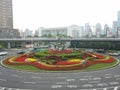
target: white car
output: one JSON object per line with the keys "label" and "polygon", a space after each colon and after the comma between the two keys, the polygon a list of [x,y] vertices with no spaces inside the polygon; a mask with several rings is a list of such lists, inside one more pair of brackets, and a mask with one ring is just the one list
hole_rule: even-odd
{"label": "white car", "polygon": [[116,53],[109,53],[109,55],[114,56],[118,56],[120,54]]}
{"label": "white car", "polygon": [[0,56],[5,55],[7,55],[9,53],[5,51],[1,51],[0,54]]}

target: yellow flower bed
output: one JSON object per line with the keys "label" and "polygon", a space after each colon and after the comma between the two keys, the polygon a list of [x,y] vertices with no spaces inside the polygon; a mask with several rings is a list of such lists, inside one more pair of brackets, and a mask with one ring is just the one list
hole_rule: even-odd
{"label": "yellow flower bed", "polygon": [[25,61],[29,62],[33,62],[37,61],[37,59],[31,58],[27,58]]}
{"label": "yellow flower bed", "polygon": [[71,62],[81,62],[81,60],[79,59],[71,59],[67,61]]}

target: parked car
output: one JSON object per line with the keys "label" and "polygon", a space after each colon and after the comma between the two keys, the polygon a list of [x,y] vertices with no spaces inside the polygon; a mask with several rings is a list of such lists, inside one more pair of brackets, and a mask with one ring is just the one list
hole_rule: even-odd
{"label": "parked car", "polygon": [[103,49],[96,49],[95,51],[98,53],[104,53],[107,52]]}
{"label": "parked car", "polygon": [[118,56],[120,54],[113,52],[115,53],[109,53],[109,55],[114,56]]}
{"label": "parked car", "polygon": [[21,52],[17,52],[17,54],[24,54],[26,52],[23,51],[19,51]]}
{"label": "parked car", "polygon": [[0,56],[7,55],[9,53],[6,51],[0,51]]}

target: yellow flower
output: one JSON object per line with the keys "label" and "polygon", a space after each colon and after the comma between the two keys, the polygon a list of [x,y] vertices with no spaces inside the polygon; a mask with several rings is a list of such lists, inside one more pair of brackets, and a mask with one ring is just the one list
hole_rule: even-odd
{"label": "yellow flower", "polygon": [[37,61],[37,59],[31,58],[27,58],[25,61],[29,62],[33,62]]}
{"label": "yellow flower", "polygon": [[71,59],[67,61],[71,62],[80,62],[82,60],[78,59]]}

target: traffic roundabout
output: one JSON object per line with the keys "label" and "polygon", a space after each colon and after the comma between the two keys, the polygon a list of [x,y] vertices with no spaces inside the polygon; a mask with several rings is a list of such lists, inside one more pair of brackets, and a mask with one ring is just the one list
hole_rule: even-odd
{"label": "traffic roundabout", "polygon": [[52,71],[56,71],[54,72],[61,71],[71,71],[75,70],[84,71],[98,70],[100,69],[109,68],[114,66],[118,64],[118,62],[115,58],[108,56],[100,54],[95,53],[83,52],[77,52],[72,50],[68,50],[67,49],[63,50],[46,50],[41,52],[29,53],[22,54],[13,56],[11,56],[1,61],[2,65],[6,67],[15,69],[20,70],[38,71],[42,71],[41,70],[45,72]]}
{"label": "traffic roundabout", "polygon": [[[40,89],[49,90],[119,90],[120,88],[120,72],[119,67],[120,69],[119,61],[119,57],[116,57],[118,62],[112,67],[107,68],[99,70],[92,70],[88,72],[84,71],[80,72],[82,69],[75,71],[74,70],[67,72],[65,72],[69,70],[60,71],[60,69],[58,72],[52,72],[57,70],[49,70],[49,72],[32,72],[21,70],[8,68],[1,66],[0,69],[0,88],[3,90],[42,90]],[[7,58],[12,56],[16,56],[13,52],[13,55],[10,55],[3,58],[5,59],[1,58],[1,59],[5,60]],[[30,60],[29,58],[28,62]],[[32,61],[34,61],[33,59]],[[45,69],[44,71],[46,71]]]}

